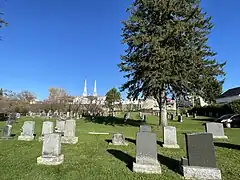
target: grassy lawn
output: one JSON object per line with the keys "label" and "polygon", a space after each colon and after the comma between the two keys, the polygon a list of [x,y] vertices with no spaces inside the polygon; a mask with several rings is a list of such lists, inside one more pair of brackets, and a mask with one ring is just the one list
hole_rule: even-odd
{"label": "grassy lawn", "polygon": [[[202,125],[203,119],[194,120],[185,118],[183,123],[173,122],[168,123],[177,128],[179,149],[165,149],[160,146],[162,139],[162,135],[161,131],[157,125],[158,124],[157,117],[149,116],[147,123],[152,126],[152,131],[157,134],[158,142],[157,148],[162,170],[162,175],[149,175],[133,173],[130,168],[135,157],[135,137],[139,127],[133,123],[130,125],[121,125],[122,120],[116,118],[113,122],[101,120],[101,121],[90,122],[82,120],[77,120],[77,125],[76,134],[79,138],[79,142],[75,145],[62,145],[62,153],[65,155],[63,164],[58,166],[49,166],[37,165],[36,161],[37,157],[41,156],[42,147],[42,143],[36,140],[31,142],[18,141],[16,139],[25,120],[31,120],[31,118],[23,118],[19,120],[14,124],[12,133],[17,135],[14,140],[4,140],[0,141],[0,180],[76,180],[94,180],[110,180],[112,179],[117,180],[134,179],[138,180],[145,179],[154,180],[161,179],[165,180],[182,179],[182,176],[178,172],[178,164],[181,157],[185,155],[185,147],[184,132],[203,132],[204,128]],[[225,129],[225,133],[229,138],[229,140],[219,141],[215,143],[215,148],[217,163],[217,167],[222,170],[223,179],[240,179],[240,129]],[[123,132],[130,145],[123,147],[109,146],[106,140],[111,139],[111,135],[88,135],[88,131],[107,132]],[[35,118],[36,126],[35,132],[38,137],[41,133],[42,124],[43,120]],[[0,122],[0,127],[4,126],[4,122]],[[133,118],[137,118],[134,114]]]}

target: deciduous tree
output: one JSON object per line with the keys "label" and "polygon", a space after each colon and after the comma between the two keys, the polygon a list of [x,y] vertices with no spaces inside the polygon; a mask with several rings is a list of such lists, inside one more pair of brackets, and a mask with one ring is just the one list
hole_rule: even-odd
{"label": "deciduous tree", "polygon": [[121,101],[121,95],[119,91],[115,88],[113,88],[109,90],[106,94],[106,103],[108,107],[111,111],[113,111],[115,106],[115,103],[119,104]]}

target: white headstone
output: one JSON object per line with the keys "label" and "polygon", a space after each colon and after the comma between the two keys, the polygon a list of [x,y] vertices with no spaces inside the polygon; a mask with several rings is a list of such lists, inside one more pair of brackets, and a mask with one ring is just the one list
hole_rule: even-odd
{"label": "white headstone", "polygon": [[52,133],[53,134],[46,134],[43,141],[42,156],[38,157],[37,160],[37,164],[52,165],[58,165],[62,163],[64,159],[64,155],[62,154],[61,153],[61,136],[60,134],[56,134]]}
{"label": "white headstone", "polygon": [[164,129],[164,142],[163,147],[170,148],[179,148],[179,145],[177,143],[177,139],[176,128],[172,126],[165,126]]}

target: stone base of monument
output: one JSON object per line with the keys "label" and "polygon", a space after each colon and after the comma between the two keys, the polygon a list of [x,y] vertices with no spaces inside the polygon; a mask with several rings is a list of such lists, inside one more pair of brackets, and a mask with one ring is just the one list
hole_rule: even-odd
{"label": "stone base of monument", "polygon": [[171,148],[176,149],[180,148],[178,144],[173,145],[163,144],[162,146],[165,148]]}
{"label": "stone base of monument", "polygon": [[228,139],[228,137],[226,136],[213,136],[213,139]]}
{"label": "stone base of monument", "polygon": [[128,143],[124,142],[125,143],[114,143],[110,142],[109,145],[123,146],[128,146]]}
{"label": "stone base of monument", "polygon": [[217,168],[200,167],[198,166],[183,166],[182,165],[181,170],[185,179],[193,179],[210,180],[221,180],[221,171]]}
{"label": "stone base of monument", "polygon": [[33,141],[35,137],[33,136],[18,136],[18,140],[25,141]]}
{"label": "stone base of monument", "polygon": [[133,163],[133,172],[141,173],[152,174],[161,174],[161,168],[160,163],[152,164],[141,164]]}
{"label": "stone base of monument", "polygon": [[48,165],[59,165],[63,163],[64,159],[64,155],[62,154],[56,157],[45,157],[41,156],[37,158],[37,164]]}
{"label": "stone base of monument", "polygon": [[76,144],[78,141],[78,137],[68,137],[70,136],[66,137],[68,136],[63,136],[61,139],[61,143],[66,144]]}

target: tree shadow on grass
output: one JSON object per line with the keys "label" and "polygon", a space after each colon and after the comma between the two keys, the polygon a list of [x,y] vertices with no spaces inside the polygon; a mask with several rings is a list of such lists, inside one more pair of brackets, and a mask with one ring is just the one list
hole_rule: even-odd
{"label": "tree shadow on grass", "polygon": [[114,157],[120,160],[125,163],[128,168],[132,171],[133,165],[133,163],[135,159],[131,156],[119,150],[111,149],[106,150],[108,151],[108,153],[112,154]]}
{"label": "tree shadow on grass", "polygon": [[168,167],[168,169],[172,170],[172,171],[177,173],[181,175],[182,175],[181,171],[180,170],[180,162],[174,159],[158,154],[158,159],[160,162],[160,164],[162,164]]}
{"label": "tree shadow on grass", "polygon": [[116,126],[115,125],[123,126],[127,126],[127,125],[139,127],[141,125],[146,124],[143,121],[139,120],[128,119],[125,123],[123,118],[115,117],[109,117],[97,116],[99,117],[94,117],[94,119],[90,118],[92,117],[87,117],[86,116],[85,121],[90,122],[101,124],[108,125]]}
{"label": "tree shadow on grass", "polygon": [[240,150],[240,145],[232,144],[229,143],[215,142],[214,145],[220,147],[231,149],[233,149]]}
{"label": "tree shadow on grass", "polygon": [[136,140],[134,139],[129,138],[125,138],[125,140],[132,143],[136,145]]}

